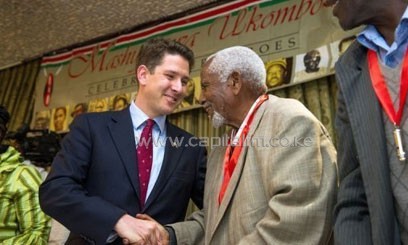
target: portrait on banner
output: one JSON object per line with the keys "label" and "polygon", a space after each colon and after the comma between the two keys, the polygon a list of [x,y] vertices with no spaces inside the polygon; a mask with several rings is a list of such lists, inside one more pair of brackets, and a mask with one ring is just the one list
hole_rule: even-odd
{"label": "portrait on banner", "polygon": [[278,87],[289,84],[291,81],[292,73],[293,59],[292,57],[289,57],[285,58],[281,58],[272,60],[265,62],[265,67],[267,75],[266,79],[266,83],[269,90],[270,89]]}
{"label": "portrait on banner", "polygon": [[327,45],[325,45],[318,48],[309,51],[303,54],[297,55],[296,58],[295,74],[293,83],[296,83],[308,81],[320,78],[329,75],[329,65],[330,57]]}

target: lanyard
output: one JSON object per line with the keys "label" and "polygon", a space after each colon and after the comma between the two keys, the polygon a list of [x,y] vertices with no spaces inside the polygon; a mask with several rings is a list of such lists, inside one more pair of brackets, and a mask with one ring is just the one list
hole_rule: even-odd
{"label": "lanyard", "polygon": [[367,56],[370,75],[373,87],[377,97],[378,98],[383,109],[395,127],[394,132],[394,138],[397,149],[397,154],[401,162],[405,160],[405,153],[403,149],[401,137],[401,133],[399,127],[401,122],[408,89],[408,52],[406,52],[403,63],[402,68],[400,84],[400,95],[399,106],[398,111],[395,110],[387,87],[380,69],[378,58],[376,53],[372,50],[368,50]]}
{"label": "lanyard", "polygon": [[229,139],[228,146],[225,153],[224,158],[223,164],[224,170],[224,177],[223,181],[219,195],[219,204],[221,203],[230,179],[237,163],[244,144],[244,142],[249,131],[249,127],[252,122],[256,112],[262,103],[268,99],[268,95],[265,94],[260,97],[251,113],[250,113],[247,121],[244,126],[241,134],[239,137],[238,144],[233,148]]}

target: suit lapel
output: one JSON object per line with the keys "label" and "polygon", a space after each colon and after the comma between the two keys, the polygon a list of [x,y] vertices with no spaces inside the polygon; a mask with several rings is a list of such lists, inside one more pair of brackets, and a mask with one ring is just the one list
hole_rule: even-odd
{"label": "suit lapel", "polygon": [[161,191],[168,182],[168,180],[176,168],[177,163],[178,163],[184,149],[181,143],[183,139],[180,134],[180,133],[174,126],[167,122],[166,121],[167,133],[167,137],[166,141],[165,152],[161,169],[157,180],[154,187],[147,200],[145,206],[146,210],[154,201],[160,193]]}
{"label": "suit lapel", "polygon": [[130,115],[129,110],[123,110],[113,114],[111,123],[108,126],[112,138],[123,164],[126,170],[127,175],[138,198],[140,197],[139,192],[139,184],[137,163],[136,156],[136,148],[133,129],[132,123]]}
{"label": "suit lapel", "polygon": [[[382,212],[387,212],[386,217],[394,217],[394,212],[393,203],[388,200],[393,200],[390,181],[389,167],[382,113],[382,109],[379,103],[372,86],[367,66],[366,51],[363,47],[353,49],[353,60],[358,62],[352,62],[346,61],[347,66],[338,65],[337,75],[339,79],[339,85],[343,94],[347,110],[358,155],[365,190],[369,209],[374,213],[378,210]],[[371,219],[373,226],[373,237],[379,236],[378,229],[394,227],[393,224],[394,219],[382,220],[384,219]],[[391,231],[386,234],[394,235]]]}
{"label": "suit lapel", "polygon": [[[225,214],[228,207],[232,204],[231,201],[235,191],[239,183],[242,172],[246,163],[246,157],[248,150],[248,146],[244,145],[240,154],[238,162],[234,170],[221,203],[218,210],[217,217],[214,224],[212,225],[213,229],[210,235],[211,239],[217,228]],[[248,133],[246,143],[251,139],[259,125],[265,111],[265,109],[268,103],[268,100],[261,105],[256,113],[252,123],[251,123],[249,132]],[[220,160],[220,165],[223,165],[224,156],[223,154]],[[223,176],[223,171],[221,171],[221,180],[218,187],[220,187],[222,182]],[[218,206],[218,192],[216,195],[216,203]]]}
{"label": "suit lapel", "polygon": [[205,188],[206,188],[204,200],[204,208],[207,209],[207,217],[206,217],[208,225],[205,228],[209,230],[206,233],[206,240],[211,242],[210,238],[213,234],[216,227],[219,221],[218,216],[219,209],[218,198],[222,183],[223,179],[223,161],[226,150],[226,145],[222,145],[212,149],[207,162],[207,171],[205,183]]}
{"label": "suit lapel", "polygon": [[383,126],[382,110],[379,104],[372,86],[367,66],[366,53],[363,48],[355,49],[354,56],[359,62],[350,65],[355,67],[344,69],[340,65],[338,75],[340,80],[339,84],[344,95],[345,104],[348,104],[347,109],[349,116],[350,123],[354,129],[353,132],[359,159],[361,163],[370,163],[369,166],[363,164],[361,167],[370,172],[372,165],[380,163],[378,167],[382,166],[384,162],[387,162],[387,153],[383,146],[385,142],[384,125]]}

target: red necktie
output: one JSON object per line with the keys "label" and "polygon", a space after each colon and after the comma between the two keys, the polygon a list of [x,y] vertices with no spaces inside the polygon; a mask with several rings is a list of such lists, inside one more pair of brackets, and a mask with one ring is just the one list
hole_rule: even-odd
{"label": "red necktie", "polygon": [[139,143],[137,147],[137,156],[139,176],[140,190],[140,201],[142,208],[145,202],[151,170],[153,154],[152,133],[152,129],[154,125],[154,121],[152,119],[148,119],[140,137]]}

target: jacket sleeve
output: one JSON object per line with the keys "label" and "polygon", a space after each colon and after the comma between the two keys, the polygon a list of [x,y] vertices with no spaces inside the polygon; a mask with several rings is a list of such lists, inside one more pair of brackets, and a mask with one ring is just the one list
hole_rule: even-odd
{"label": "jacket sleeve", "polygon": [[91,240],[97,244],[104,244],[119,218],[124,215],[126,211],[99,196],[89,194],[85,187],[92,163],[92,157],[99,152],[93,151],[93,140],[96,136],[92,135],[89,117],[86,114],[76,117],[70,128],[70,133],[65,136],[61,146],[61,150],[54,159],[50,173],[45,181],[40,188],[40,200],[41,208],[48,214],[63,224],[72,232],[80,235],[85,239]]}
{"label": "jacket sleeve", "polygon": [[364,189],[359,160],[357,155],[354,141],[347,111],[345,106],[343,97],[341,91],[338,96],[338,108],[336,116],[336,126],[338,138],[338,159],[339,167],[340,185],[338,193],[337,204],[335,208],[335,217],[334,236],[336,244],[372,244],[371,227],[367,202],[366,194]]}
{"label": "jacket sleeve", "polygon": [[194,182],[194,184],[191,195],[191,198],[196,206],[200,209],[204,208],[203,207],[203,203],[204,189],[206,172],[207,156],[207,151],[205,147],[200,146],[199,151],[197,157],[197,167],[196,174]]}
{"label": "jacket sleeve", "polygon": [[[167,226],[172,228],[175,235],[176,240],[171,240],[170,243],[171,245],[176,244],[182,245],[189,244],[204,244],[205,225],[204,224],[204,211],[202,208],[201,210],[195,211],[192,215],[188,217],[186,221],[181,222],[172,224]],[[171,236],[170,236],[170,238],[175,238]]]}

